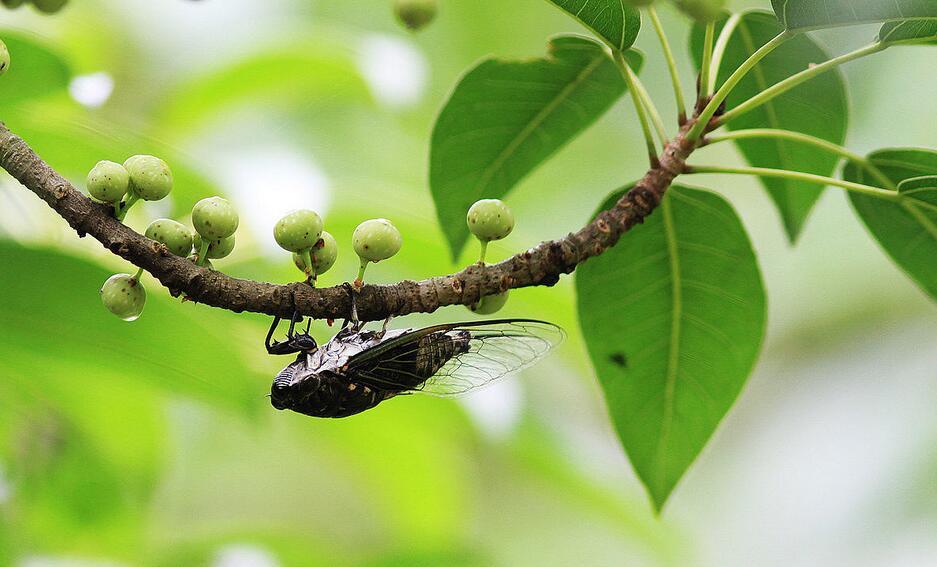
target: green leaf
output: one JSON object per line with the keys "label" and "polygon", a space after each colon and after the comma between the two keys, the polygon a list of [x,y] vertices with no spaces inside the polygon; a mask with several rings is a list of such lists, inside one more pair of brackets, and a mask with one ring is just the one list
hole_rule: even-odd
{"label": "green leaf", "polygon": [[719,19],[725,8],[726,0],[672,0],[676,7],[695,20],[702,22],[710,22]]}
{"label": "green leaf", "polygon": [[[739,218],[727,202],[711,192],[679,186],[670,189],[659,210],[604,254],[582,265],[575,274],[581,328],[617,431],[635,469],[649,491],[656,507],[660,509],[683,474],[700,452],[741,391],[758,356],[765,328],[766,303],[762,281],[754,252]],[[622,196],[623,190],[612,195],[602,207],[609,208]]]}
{"label": "green leaf", "polygon": [[[18,330],[5,336],[5,363],[21,370],[47,368],[75,368],[79,375],[95,384],[95,376],[109,378],[114,370],[127,379],[176,394],[194,398],[249,414],[263,409],[267,379],[246,363],[238,351],[240,347],[262,349],[262,344],[246,345],[236,316],[171,298],[166,290],[146,275],[142,280],[148,292],[146,311],[139,321],[126,323],[111,315],[101,304],[98,291],[110,272],[81,260],[49,250],[24,248],[0,239],[0,289],[4,289],[4,301],[0,302],[0,328]],[[129,263],[123,271],[133,271]]]}
{"label": "green leaf", "polygon": [[3,31],[0,36],[6,44],[10,53],[11,61],[10,67],[0,81],[0,107],[63,91],[67,88],[71,74],[67,64],[61,56],[51,49],[32,39],[22,35]]}
{"label": "green leaf", "polygon": [[835,27],[887,21],[927,17],[937,17],[937,2],[930,0],[772,0],[772,5],[778,18],[786,28],[800,31],[812,29]]}
{"label": "green leaf", "polygon": [[[933,298],[937,301],[937,190],[932,182],[937,174],[937,151],[926,149],[883,149],[868,155],[868,161],[897,186],[899,193],[909,197],[895,202],[852,192],[848,195],[855,209],[869,230],[890,257]],[[844,169],[843,176],[845,180],[880,186],[879,178],[859,164],[849,163]]]}
{"label": "green leaf", "polygon": [[899,193],[927,204],[937,205],[937,176],[932,175],[908,179],[901,182],[898,187]]}
{"label": "green leaf", "polygon": [[626,5],[623,0],[547,0],[570,15],[589,29],[613,49],[623,52],[633,45],[641,26],[641,18],[640,13],[636,8]]}
{"label": "green leaf", "polygon": [[919,19],[897,22],[889,22],[883,25],[879,34],[879,39],[882,43],[893,44],[932,44],[937,43],[937,18],[929,18],[925,19]]}
{"label": "green leaf", "polygon": [[[843,73],[837,69],[824,74],[777,97],[764,105],[729,122],[729,129],[766,128],[785,129],[812,135],[840,145],[845,141],[848,121],[848,100]],[[790,40],[766,57],[740,83],[727,99],[727,109],[736,106],[781,80],[829,58],[823,49],[805,34]],[[811,147],[785,140],[771,139],[744,139],[735,142],[746,160],[753,166],[792,170],[828,176],[836,170],[839,158]],[[718,77],[719,85],[745,60],[759,48],[782,31],[774,17],[768,11],[745,12],[728,44]],[[763,183],[779,210],[790,241],[795,242],[816,202],[823,193],[815,185],[793,180],[761,178]],[[705,29],[698,23],[693,29],[691,44],[696,66],[700,65]],[[725,25],[723,20],[717,29]]]}
{"label": "green leaf", "polygon": [[[473,69],[461,80],[439,116],[432,135],[430,163],[430,186],[440,223],[455,260],[469,237],[465,217],[470,206],[481,198],[502,198],[522,179],[604,114],[625,91],[625,83],[616,65],[599,43],[577,36],[561,36],[550,41],[547,58],[521,61],[486,60]],[[637,51],[629,50],[625,55],[635,70],[639,69],[643,58]]]}

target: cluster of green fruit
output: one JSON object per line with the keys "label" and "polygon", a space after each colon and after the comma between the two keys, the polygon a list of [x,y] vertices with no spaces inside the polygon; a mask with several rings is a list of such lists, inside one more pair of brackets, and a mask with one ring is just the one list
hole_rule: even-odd
{"label": "cluster of green fruit", "polygon": [[[220,197],[210,197],[199,201],[193,208],[191,216],[195,230],[194,234],[183,224],[171,219],[162,218],[151,222],[144,233],[146,237],[162,244],[174,255],[190,259],[199,266],[214,269],[209,259],[219,259],[229,256],[235,247],[235,233],[239,224],[239,217],[233,206],[226,200]],[[146,300],[146,292],[140,281],[142,268],[134,275],[117,273],[107,280],[100,291],[102,301],[107,309],[125,321],[135,321],[142,313]]]}
{"label": "cluster of green fruit", "polygon": [[394,12],[396,17],[404,26],[413,31],[418,31],[429,25],[436,17],[438,10],[437,0],[394,0]]}
{"label": "cluster of green fruit", "polygon": [[[336,239],[329,233],[323,230],[323,223],[320,216],[312,210],[297,210],[289,213],[277,222],[274,228],[274,238],[280,246],[293,254],[293,261],[297,268],[305,273],[310,284],[314,285],[317,277],[330,269],[334,264],[338,255],[338,245]],[[390,258],[397,254],[402,246],[402,238],[398,229],[388,219],[373,219],[361,223],[355,230],[353,236],[353,247],[360,260],[360,269],[355,284],[356,289],[361,289],[365,270],[369,263],[376,263]]]}
{"label": "cluster of green fruit", "polygon": [[[173,219],[156,219],[145,230],[146,237],[162,244],[174,255],[188,258],[198,265],[213,269],[209,259],[225,258],[233,251],[240,218],[232,204],[219,196],[200,200],[193,208],[191,216],[194,232]],[[157,200],[166,197],[172,189],[172,174],[165,162],[152,156],[133,156],[122,165],[107,161],[99,162],[88,175],[88,190],[95,200],[113,205],[116,218],[122,219],[131,205],[138,200]],[[334,265],[338,256],[337,240],[326,231],[321,216],[312,210],[296,210],[287,214],[276,223],[273,232],[274,239],[284,249],[292,254],[294,265],[306,275],[306,281],[311,285]],[[396,255],[402,247],[402,234],[389,220],[380,218],[368,220],[357,226],[352,237],[353,248],[360,261],[360,267],[354,286],[358,291],[362,288],[365,271],[369,264],[384,261]],[[500,200],[482,200],[472,205],[467,216],[468,227],[481,243],[480,262],[484,262],[489,242],[507,237],[514,228],[514,216],[508,207]],[[106,281],[100,291],[102,302],[108,310],[125,321],[135,321],[142,313],[146,300],[146,291],[140,280],[143,269],[134,274],[115,274]],[[508,292],[485,297],[470,308],[476,313],[487,315],[500,310],[507,300]]]}
{"label": "cluster of green fruit", "polygon": [[[185,225],[171,219],[158,219],[149,224],[145,232],[146,237],[163,244],[174,255],[187,257],[200,266],[212,267],[209,259],[225,258],[233,251],[235,244],[234,234],[239,224],[239,217],[231,204],[220,196],[200,200],[192,209],[192,222],[195,229],[194,235]],[[148,155],[135,155],[121,164],[109,161],[99,161],[87,176],[87,188],[93,199],[112,206],[117,219],[122,220],[133,205],[140,200],[157,201],[167,197],[172,190],[173,178],[170,168],[162,159]],[[103,303],[113,313],[126,321],[136,320],[143,311],[147,294],[140,280],[142,269],[135,274],[117,274],[108,279],[100,291]]]}
{"label": "cluster of green fruit", "polygon": [[167,197],[172,189],[173,177],[169,166],[162,160],[156,157],[147,155],[135,155],[121,164],[109,161],[100,161],[89,173],[87,179],[88,191],[95,200],[112,205],[114,209],[115,217],[122,220],[132,206],[140,200],[157,201]]}
{"label": "cluster of green fruit", "polygon": [[68,0],[0,0],[0,2],[6,7],[12,9],[18,8],[23,5],[29,3],[33,4],[35,8],[41,12],[49,14],[55,13],[62,9],[68,2]]}

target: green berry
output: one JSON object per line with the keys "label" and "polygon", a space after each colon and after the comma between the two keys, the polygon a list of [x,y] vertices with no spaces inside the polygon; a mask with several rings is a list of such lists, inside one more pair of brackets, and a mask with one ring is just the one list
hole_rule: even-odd
{"label": "green berry", "polygon": [[87,176],[87,184],[88,190],[92,197],[101,202],[108,203],[119,203],[129,189],[129,172],[120,164],[104,160],[97,163]]}
{"label": "green berry", "polygon": [[395,0],[394,7],[394,11],[398,20],[409,29],[413,31],[418,31],[424,28],[434,20],[438,11],[438,5],[437,0]]}
{"label": "green berry", "polygon": [[309,210],[296,210],[287,214],[277,222],[274,228],[274,237],[278,244],[287,251],[296,253],[313,248],[321,237],[323,227],[323,223],[320,217],[316,212]]}
{"label": "green berry", "polygon": [[506,237],[512,232],[515,223],[513,214],[506,204],[496,199],[487,199],[476,202],[469,210],[467,216],[467,222],[469,229],[479,240],[486,241],[500,240]]}
{"label": "green berry", "polygon": [[239,224],[239,216],[229,201],[220,197],[212,197],[200,200],[193,208],[192,215],[193,225],[197,233],[210,240],[221,240],[234,234]]}
{"label": "green berry", "polygon": [[127,321],[133,321],[139,318],[144,308],[146,300],[146,292],[142,284],[130,274],[115,274],[106,281],[100,291],[102,301],[106,308],[121,319]]}
{"label": "green berry", "polygon": [[[310,254],[313,267],[313,271],[316,276],[326,273],[334,264],[337,258],[338,252],[337,240],[327,231],[323,231],[321,237],[322,247],[318,246],[313,247]],[[294,263],[299,270],[305,272],[306,269],[305,262],[300,254],[294,252],[292,255]]]}
{"label": "green berry", "polygon": [[[236,243],[234,234],[226,238],[215,240],[210,239],[206,255],[207,259],[221,259],[229,256],[232,252]],[[196,251],[200,250],[202,241],[201,236],[195,234],[193,243]]]}
{"label": "green berry", "polygon": [[363,261],[376,262],[388,259],[398,253],[402,246],[402,238],[400,233],[394,225],[385,218],[368,220],[362,223],[356,228],[353,234],[353,246],[356,253]]}
{"label": "green berry", "polygon": [[11,63],[10,56],[8,49],[4,42],[0,39],[0,75],[3,75],[9,68]]}
{"label": "green berry", "polygon": [[149,201],[157,201],[166,197],[171,191],[173,183],[172,173],[168,165],[162,160],[156,157],[147,155],[136,155],[126,160],[123,164],[130,176],[130,190],[141,199]]}
{"label": "green berry", "polygon": [[490,315],[496,313],[506,304],[509,295],[509,291],[505,291],[505,292],[497,294],[485,296],[476,304],[469,306],[469,309],[479,315]]}
{"label": "green berry", "polygon": [[48,14],[55,13],[62,9],[67,4],[68,0],[32,0],[33,3],[38,10]]}
{"label": "green berry", "polygon": [[175,256],[185,257],[192,252],[193,238],[192,234],[186,226],[172,219],[157,219],[148,226],[145,232],[146,237],[161,243],[165,245]]}
{"label": "green berry", "polygon": [[2,4],[6,7],[12,9],[18,8],[26,2],[26,0],[2,0]]}

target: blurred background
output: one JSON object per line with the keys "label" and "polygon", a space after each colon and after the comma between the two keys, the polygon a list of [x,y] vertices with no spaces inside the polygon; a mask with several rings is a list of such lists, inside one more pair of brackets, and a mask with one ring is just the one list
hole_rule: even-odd
{"label": "blurred background", "polygon": [[[133,270],[89,238],[81,240],[35,196],[0,173],[0,563],[21,566],[192,565],[267,567],[293,565],[766,565],[933,566],[937,554],[937,308],[877,249],[839,191],[827,190],[796,248],[787,244],[777,214],[755,179],[700,176],[688,181],[723,193],[738,207],[758,251],[770,298],[770,328],[760,363],[734,409],[657,518],[614,434],[580,337],[570,278],[554,288],[516,290],[503,314],[550,319],[570,333],[560,352],[520,376],[458,401],[416,397],[392,401],[354,419],[327,422],[272,410],[266,397],[272,376],[287,362],[266,356],[261,344],[270,319],[176,301],[147,275],[148,307],[139,322],[123,324],[102,307],[96,290],[111,273]],[[352,278],[357,267],[349,236],[359,221],[382,215],[405,234],[401,255],[368,271],[374,283],[453,272],[427,187],[428,147],[433,118],[461,73],[485,56],[540,57],[551,34],[582,30],[544,0],[442,0],[439,21],[417,36],[402,30],[393,19],[389,0],[162,0],[76,0],[56,17],[41,17],[29,8],[0,11],[0,34],[11,50],[14,70],[0,82],[0,119],[78,186],[96,161],[152,152],[171,163],[177,182],[170,200],[133,209],[126,222],[141,232],[156,215],[186,221],[194,201],[217,193],[231,198],[242,212],[237,250],[215,266],[234,276],[289,283],[300,275],[272,238],[272,226],[282,213],[299,206],[317,209],[341,245],[339,264],[321,280],[327,286]],[[518,216],[518,230],[488,251],[494,260],[581,226],[601,199],[645,170],[642,143],[633,110],[625,98],[601,121],[518,187],[507,200]],[[846,67],[854,107],[848,145],[861,153],[886,146],[937,146],[933,51],[899,48]],[[674,112],[657,40],[646,28],[637,42],[650,59],[642,77],[669,117]],[[685,46],[689,24],[666,7],[662,12],[690,88],[693,78]],[[821,35],[834,53],[867,43],[876,29],[854,28]],[[474,317],[460,306],[395,322],[400,327]],[[740,161],[730,147],[699,151],[696,162]],[[321,342],[334,331],[317,322],[313,332]],[[733,8],[770,7],[765,1],[735,2]]]}

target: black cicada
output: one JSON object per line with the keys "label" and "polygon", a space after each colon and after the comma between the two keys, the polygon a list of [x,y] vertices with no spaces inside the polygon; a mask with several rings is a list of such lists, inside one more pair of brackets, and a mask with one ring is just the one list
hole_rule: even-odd
{"label": "black cicada", "polygon": [[347,326],[320,348],[308,333],[293,334],[294,318],[288,341],[270,343],[270,334],[267,341],[268,350],[273,354],[299,353],[297,359],[277,375],[270,390],[273,407],[282,410],[289,409],[312,417],[335,418],[347,417],[370,409],[395,396],[419,392],[442,396],[459,395],[486,385],[508,374],[532,365],[561,341],[564,336],[562,329],[554,324],[537,320],[515,319],[444,324],[418,329],[370,331],[355,325]]}

